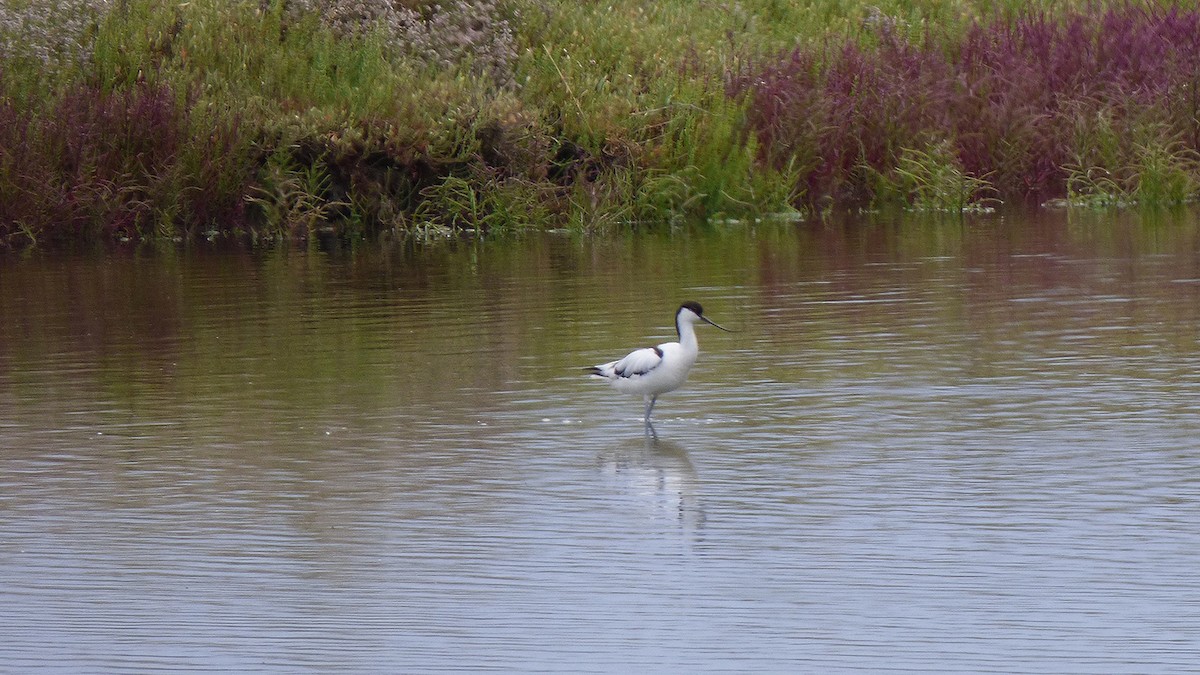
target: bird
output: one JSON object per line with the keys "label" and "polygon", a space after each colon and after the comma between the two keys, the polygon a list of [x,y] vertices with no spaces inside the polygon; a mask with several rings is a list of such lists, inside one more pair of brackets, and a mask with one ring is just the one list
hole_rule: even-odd
{"label": "bird", "polygon": [[675,319],[678,341],[634,350],[621,359],[586,368],[590,375],[607,380],[619,392],[643,396],[645,403],[644,423],[649,428],[651,415],[658,396],[676,389],[685,383],[690,370],[696,361],[699,349],[694,326],[697,322],[704,322],[726,332],[732,332],[704,316],[702,307],[698,302],[688,301],[681,304],[675,314]]}

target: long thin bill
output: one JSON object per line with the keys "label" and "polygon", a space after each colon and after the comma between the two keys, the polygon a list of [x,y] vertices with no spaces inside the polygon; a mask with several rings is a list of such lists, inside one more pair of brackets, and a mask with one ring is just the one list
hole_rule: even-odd
{"label": "long thin bill", "polygon": [[702,316],[700,318],[705,322],[726,332],[734,332],[729,329],[723,327],[712,321],[706,317]]}

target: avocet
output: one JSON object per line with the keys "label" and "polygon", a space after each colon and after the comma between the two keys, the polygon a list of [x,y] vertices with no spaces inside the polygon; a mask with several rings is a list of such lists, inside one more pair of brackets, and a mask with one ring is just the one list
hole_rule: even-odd
{"label": "avocet", "polygon": [[697,322],[703,322],[725,331],[730,331],[704,316],[702,306],[698,303],[689,301],[682,304],[677,311],[675,319],[678,341],[634,350],[621,359],[588,368],[591,375],[605,379],[619,392],[643,396],[645,403],[644,423],[649,425],[651,414],[658,396],[676,389],[685,383],[689,372],[696,361],[699,349],[694,327]]}

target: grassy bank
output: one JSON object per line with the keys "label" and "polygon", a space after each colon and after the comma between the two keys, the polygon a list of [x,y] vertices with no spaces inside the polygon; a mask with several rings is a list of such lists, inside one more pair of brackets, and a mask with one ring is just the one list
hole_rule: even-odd
{"label": "grassy bank", "polygon": [[320,229],[350,238],[394,231],[424,237],[464,229],[496,232],[557,226],[588,230],[646,226],[700,216],[751,217],[794,207],[808,212],[889,204],[948,210],[1056,198],[1078,203],[1177,202],[1192,199],[1198,187],[1200,12],[1141,4],[1049,11],[1028,3],[902,1],[876,2],[691,1],[423,0],[197,0],[180,4],[137,0],[12,0],[0,7],[0,247],[159,237],[306,237]]}

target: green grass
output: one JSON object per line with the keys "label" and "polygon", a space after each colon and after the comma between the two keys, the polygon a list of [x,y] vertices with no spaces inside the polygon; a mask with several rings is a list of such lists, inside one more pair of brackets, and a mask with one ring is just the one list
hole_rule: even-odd
{"label": "green grass", "polygon": [[[124,0],[97,20],[72,29],[89,57],[40,59],[0,51],[0,110],[15,121],[0,166],[0,248],[78,239],[220,236],[307,237],[323,227],[348,238],[397,233],[512,232],[536,226],[607,230],[710,217],[756,217],[794,209],[803,177],[816,165],[812,148],[776,157],[747,126],[746,101],[727,95],[726,78],[800,46],[830,44],[848,38],[870,47],[885,33],[917,39],[933,30],[954,35],[974,22],[1029,11],[1063,11],[1063,3],[908,0],[840,0],[644,1],[484,0],[495,40],[453,61],[435,61],[404,48],[386,28],[367,26],[353,37],[339,36],[312,13],[298,20],[277,1],[201,0],[179,3]],[[1197,160],[1185,146],[1148,140],[1135,151],[1138,167],[1115,167],[1127,154],[1104,149],[1118,134],[1097,123],[1081,130],[1079,162],[1069,184],[1077,196],[1136,193],[1136,200],[1184,201],[1197,191]],[[986,203],[988,177],[972,176],[937,142],[921,147],[911,139],[895,174],[874,179],[881,200],[897,196],[922,209],[962,209]],[[112,110],[96,103],[152,91],[169,96],[173,104]],[[147,163],[140,143],[172,138],[178,145]],[[1,15],[43,5],[49,0],[15,0]],[[436,16],[439,3],[415,0],[404,4]],[[150,141],[112,132],[144,129]],[[502,40],[512,56],[489,55]]]}
{"label": "green grass", "polygon": [[964,213],[968,211],[983,212],[990,211],[997,202],[992,196],[994,190],[985,177],[972,176],[963,169],[954,154],[950,142],[941,142],[922,150],[906,148],[902,150],[898,165],[894,172],[893,184],[879,190],[886,195],[889,191],[898,196],[898,201],[911,205],[912,209],[919,211]]}

